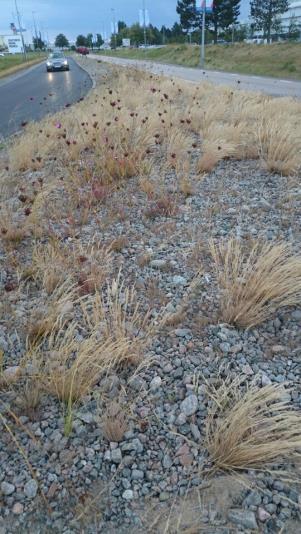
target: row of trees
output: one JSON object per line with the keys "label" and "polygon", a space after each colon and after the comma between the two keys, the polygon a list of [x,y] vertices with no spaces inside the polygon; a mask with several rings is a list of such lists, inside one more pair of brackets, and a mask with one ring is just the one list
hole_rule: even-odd
{"label": "row of trees", "polygon": [[[187,39],[186,34],[182,27],[179,23],[175,23],[171,29],[164,26],[160,29],[150,24],[146,29],[147,45],[157,45],[169,43],[183,42]],[[118,30],[116,34],[112,36],[111,43],[113,47],[122,45],[122,39],[130,39],[130,41],[133,46],[137,46],[144,42],[144,29],[138,22],[128,27],[124,21],[118,21],[117,26]]]}
{"label": "row of trees", "polygon": [[[250,5],[251,24],[250,28],[253,32],[257,30],[262,31],[265,38],[270,42],[272,30],[279,30],[281,23],[279,16],[287,11],[289,7],[289,0],[251,0]],[[213,33],[214,42],[217,42],[218,36],[221,32],[226,32],[238,22],[238,18],[240,14],[240,8],[241,0],[215,0],[213,6],[213,12],[207,15],[207,19],[206,28]],[[178,0],[177,5],[177,13],[179,14],[181,25],[184,31],[188,32],[200,27],[202,15],[196,10],[196,0]]]}
{"label": "row of trees", "polygon": [[76,46],[79,47],[95,48],[99,48],[104,42],[103,38],[102,38],[101,34],[97,33],[96,36],[96,40],[94,39],[93,41],[93,35],[94,34],[90,33],[86,36],[85,36],[81,34],[77,36],[76,42]]}
{"label": "row of trees", "polygon": [[[266,39],[270,42],[272,32],[282,33],[280,15],[286,12],[289,6],[289,0],[250,0],[250,7],[251,23],[247,25],[238,24],[240,12],[241,0],[215,0],[213,4],[213,12],[206,15],[206,41],[212,40],[216,43],[219,37],[229,42],[233,38],[235,29],[235,40],[240,41],[253,36],[256,31],[261,31]],[[154,45],[185,42],[189,38],[195,42],[199,42],[201,21],[202,14],[196,8],[196,0],[178,0],[176,9],[180,19],[180,23],[175,23],[170,29],[164,26],[160,29],[152,25],[147,26],[147,44]],[[112,37],[111,46],[122,46],[122,39],[130,39],[132,45],[137,46],[144,42],[144,29],[137,23],[128,27],[124,21],[119,21],[117,25],[118,30]],[[76,47],[98,48],[105,42],[99,33],[94,37],[90,32],[87,36],[79,35],[76,40]],[[290,25],[286,33],[289,38],[294,39],[300,37],[300,29],[297,21],[292,19]],[[62,33],[55,38],[55,47],[64,48],[69,46],[68,40]],[[43,48],[41,39],[37,39],[34,43],[35,48]]]}
{"label": "row of trees", "polygon": [[[240,0],[215,0],[212,14],[208,14],[206,18],[206,28],[212,31],[214,42],[217,42],[219,31],[224,31],[238,22],[238,18],[240,13]],[[181,26],[188,32],[195,29],[200,28],[202,15],[196,9],[196,0],[178,0],[176,10],[180,17]]]}

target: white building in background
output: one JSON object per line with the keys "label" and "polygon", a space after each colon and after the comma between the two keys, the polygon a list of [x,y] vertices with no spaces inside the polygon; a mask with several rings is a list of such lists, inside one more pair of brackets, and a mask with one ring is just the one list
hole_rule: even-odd
{"label": "white building in background", "polygon": [[288,11],[281,16],[281,18],[282,24],[284,29],[288,29],[291,19],[294,18],[296,23],[301,25],[301,0],[294,0],[289,3],[291,4],[290,5]]}
{"label": "white building in background", "polygon": [[2,35],[0,35],[0,50],[6,48],[6,46],[5,37]]}

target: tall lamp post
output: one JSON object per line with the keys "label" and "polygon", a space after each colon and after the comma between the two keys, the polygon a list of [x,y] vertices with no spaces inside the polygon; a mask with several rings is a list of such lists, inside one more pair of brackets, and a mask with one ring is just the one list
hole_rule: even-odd
{"label": "tall lamp post", "polygon": [[111,9],[113,16],[113,27],[114,43],[114,47],[115,49],[117,48],[117,44],[116,27],[116,23],[115,10],[116,9],[112,8]]}
{"label": "tall lamp post", "polygon": [[23,49],[23,53],[25,61],[27,60],[27,56],[26,52],[24,39],[23,32],[21,24],[20,14],[18,8],[17,4],[17,0],[15,0],[15,5],[18,22],[19,27],[19,31],[21,36],[22,45]]}
{"label": "tall lamp post", "polygon": [[33,22],[34,24],[34,29],[36,42],[37,44],[38,37],[37,26],[36,24],[35,13],[36,12],[32,11]]}
{"label": "tall lamp post", "polygon": [[205,66],[205,31],[206,11],[206,0],[203,0],[202,5],[202,25],[201,44],[201,51],[200,66],[203,70]]}
{"label": "tall lamp post", "polygon": [[143,0],[143,20],[144,36],[144,48],[146,49],[147,44],[146,27],[146,13],[145,0]]}
{"label": "tall lamp post", "polygon": [[206,20],[206,14],[212,14],[214,9],[214,2],[209,0],[209,5],[206,5],[206,0],[201,0],[201,6],[199,9],[202,15],[202,22],[201,43],[201,48],[200,63],[200,67],[203,68],[205,67],[205,42]]}

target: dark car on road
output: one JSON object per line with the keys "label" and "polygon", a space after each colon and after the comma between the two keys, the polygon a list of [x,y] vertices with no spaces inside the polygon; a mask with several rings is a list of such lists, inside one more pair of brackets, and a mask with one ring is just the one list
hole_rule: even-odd
{"label": "dark car on road", "polygon": [[69,71],[69,64],[67,59],[62,52],[54,52],[49,55],[49,56],[46,62],[46,66],[47,72],[57,71]]}

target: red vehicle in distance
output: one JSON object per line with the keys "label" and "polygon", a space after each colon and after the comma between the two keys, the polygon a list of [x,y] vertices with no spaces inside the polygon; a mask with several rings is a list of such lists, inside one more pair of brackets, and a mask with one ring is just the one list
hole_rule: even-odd
{"label": "red vehicle in distance", "polygon": [[76,50],[76,52],[82,55],[88,55],[89,53],[89,49],[86,47],[78,47]]}

